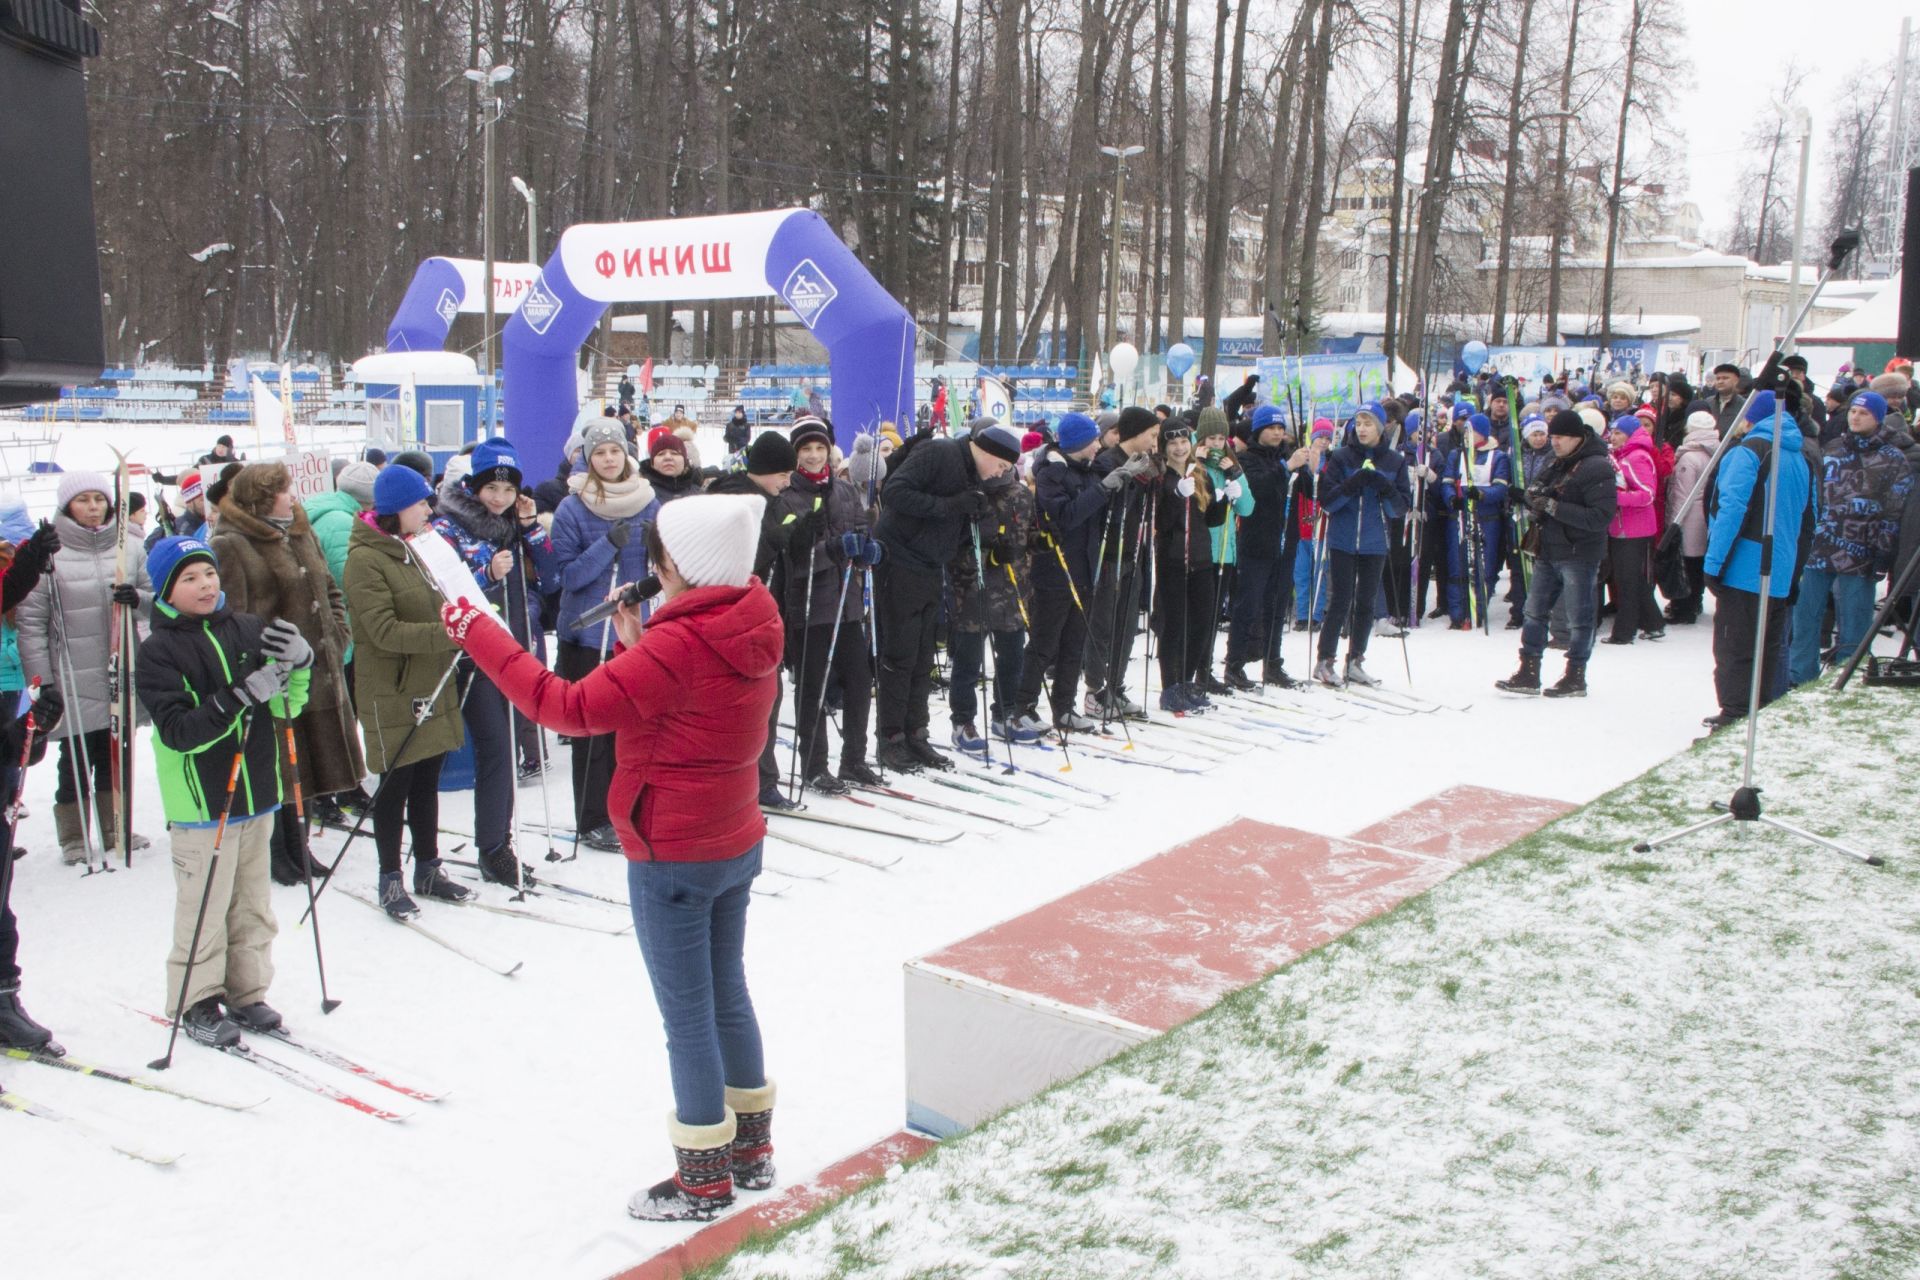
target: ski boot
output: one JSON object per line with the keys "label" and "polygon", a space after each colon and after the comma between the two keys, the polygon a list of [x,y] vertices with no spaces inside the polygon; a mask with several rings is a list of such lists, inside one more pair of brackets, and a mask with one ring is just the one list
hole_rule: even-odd
{"label": "ski boot", "polygon": [[395,921],[403,921],[415,917],[420,913],[417,903],[406,893],[401,872],[380,873],[378,889],[378,903]]}
{"label": "ski boot", "polygon": [[932,747],[926,735],[922,732],[907,736],[906,741],[907,749],[922,766],[938,770],[951,770],[953,766],[950,760]]}
{"label": "ski boot", "polygon": [[981,754],[986,748],[986,741],[980,734],[973,722],[955,722],[952,728],[951,741],[954,750],[964,754]]}
{"label": "ski boot", "polygon": [[1191,687],[1200,691],[1203,695],[1214,696],[1228,696],[1237,691],[1227,684],[1215,678],[1210,671],[1201,676]]}
{"label": "ski boot", "polygon": [[1188,682],[1182,688],[1192,711],[1204,711],[1212,707],[1212,701],[1198,682]]}
{"label": "ski boot", "polygon": [[1544,696],[1551,698],[1584,697],[1587,693],[1587,686],[1585,676],[1586,662],[1568,659],[1562,678],[1544,692]]}
{"label": "ski boot", "polygon": [[621,846],[617,833],[611,824],[604,824],[587,832],[580,838],[580,842],[584,847],[597,852],[621,852]]}
{"label": "ski boot", "polygon": [[1177,715],[1187,714],[1193,710],[1193,705],[1185,694],[1183,686],[1173,685],[1164,688],[1158,698],[1158,705],[1160,710]]}
{"label": "ski boot", "polygon": [[839,773],[840,781],[853,786],[869,786],[876,787],[885,785],[881,777],[861,759],[843,760]]}
{"label": "ski boot", "polygon": [[848,783],[832,773],[823,768],[808,775],[804,788],[825,796],[847,796],[853,789]]}
{"label": "ski boot", "polygon": [[1346,682],[1364,687],[1378,687],[1383,683],[1365,670],[1362,658],[1350,655],[1346,660],[1344,674]]}
{"label": "ski boot", "polygon": [[1074,711],[1070,710],[1062,715],[1055,718],[1054,725],[1055,729],[1060,732],[1092,733],[1100,731],[1100,725],[1097,720]]}
{"label": "ski boot", "polygon": [[265,1034],[280,1028],[283,1024],[282,1016],[262,999],[243,1006],[236,1006],[230,1003],[226,1005],[228,1018],[244,1031]]}
{"label": "ski boot", "polygon": [[1263,662],[1261,682],[1285,690],[1297,688],[1299,684],[1284,671],[1283,663],[1279,661]]}
{"label": "ski boot", "polygon": [[1329,658],[1322,658],[1317,661],[1312,673],[1312,680],[1319,684],[1334,688],[1342,688],[1342,682],[1335,669],[1333,660]]}
{"label": "ski boot", "polygon": [[1542,661],[1538,655],[1529,655],[1523,650],[1520,655],[1520,666],[1512,676],[1494,682],[1496,688],[1511,693],[1533,695],[1541,692],[1540,670]]}
{"label": "ski boot", "polygon": [[903,734],[884,737],[875,751],[875,760],[882,768],[890,771],[910,773],[917,772],[923,767],[923,762],[910,746],[908,738]]}
{"label": "ski boot", "polygon": [[788,813],[796,811],[800,806],[787,798],[781,788],[776,783],[762,788],[759,794],[758,803],[762,810],[777,813]]}
{"label": "ski boot", "polygon": [[452,880],[444,871],[442,862],[438,857],[427,859],[415,859],[413,873],[413,893],[427,898],[456,903],[464,902],[473,897],[472,891]]}
{"label": "ski boot", "polygon": [[193,1040],[218,1048],[230,1047],[240,1042],[241,1027],[223,1013],[220,996],[208,996],[189,1007],[181,1021],[181,1026]]}
{"label": "ski boot", "polygon": [[675,1150],[676,1170],[675,1175],[635,1195],[629,1200],[628,1211],[633,1218],[649,1221],[709,1221],[733,1205],[733,1144],[738,1133],[735,1113],[729,1108],[720,1124],[691,1126],[669,1119],[669,1135]]}
{"label": "ski boot", "polygon": [[1236,664],[1227,666],[1224,675],[1224,684],[1229,692],[1246,692],[1256,690],[1260,686],[1246,676],[1241,666]]}
{"label": "ski boot", "polygon": [[537,883],[533,870],[530,866],[517,860],[512,846],[509,842],[495,849],[481,851],[477,857],[482,879],[491,882],[517,888],[531,886]]}
{"label": "ski boot", "polygon": [[50,1030],[36,1023],[26,1012],[19,1000],[19,986],[17,982],[0,986],[0,1047],[26,1050],[55,1057],[64,1057],[66,1050],[54,1041]]}

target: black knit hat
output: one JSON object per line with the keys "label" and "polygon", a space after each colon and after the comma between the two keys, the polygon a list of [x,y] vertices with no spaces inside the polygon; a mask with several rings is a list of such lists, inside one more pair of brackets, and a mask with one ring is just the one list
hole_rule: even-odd
{"label": "black knit hat", "polygon": [[818,441],[831,448],[833,444],[832,432],[828,424],[817,416],[807,414],[798,417],[788,432],[789,442],[795,450],[810,442]]}
{"label": "black knit hat", "polygon": [[1554,414],[1548,425],[1549,435],[1570,436],[1583,439],[1589,437],[1591,433],[1587,425],[1577,412],[1563,408]]}
{"label": "black knit hat", "polygon": [[751,475],[772,475],[790,473],[797,465],[797,452],[793,445],[776,430],[762,432],[755,437],[746,452],[746,470]]}
{"label": "black knit hat", "polygon": [[1153,411],[1139,406],[1128,406],[1120,411],[1116,428],[1120,441],[1128,440],[1160,425],[1160,420]]}

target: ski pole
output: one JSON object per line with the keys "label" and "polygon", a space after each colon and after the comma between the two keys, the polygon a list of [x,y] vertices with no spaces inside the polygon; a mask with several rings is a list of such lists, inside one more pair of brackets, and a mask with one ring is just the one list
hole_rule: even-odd
{"label": "ski pole", "polygon": [[[803,606],[801,635],[800,662],[796,672],[800,706],[804,706],[807,680],[808,656],[811,625],[811,607],[818,540],[817,536],[808,543],[807,574],[803,584]],[[796,732],[789,777],[788,791],[790,800],[798,805],[800,789],[800,734]],[[824,703],[825,679],[824,672],[816,696]],[[820,500],[816,495],[812,511],[819,512]]]}
{"label": "ski pole", "polygon": [[[72,748],[66,754],[78,806],[87,868],[83,876],[112,872],[114,868],[107,854],[105,833],[97,830],[94,797],[96,785],[84,727],[84,716],[79,716],[70,724]],[[78,708],[79,685],[72,659],[72,647],[65,633],[65,610],[58,580],[50,571],[47,578],[52,617],[60,620],[61,633],[55,645],[50,618],[49,642],[54,651],[56,684],[62,686],[62,697]],[[96,868],[92,860],[97,831],[101,855],[100,865]],[[63,680],[57,675],[63,666],[66,673]]]}
{"label": "ski pole", "polygon": [[[588,739],[586,749],[587,763],[586,776],[592,778],[595,761],[605,739],[610,739],[610,735],[591,735]],[[605,665],[613,633],[612,623],[609,619],[601,624],[602,634],[596,666]],[[578,857],[579,842],[575,842],[568,853],[563,854],[554,849],[549,838],[548,862],[572,861]],[[610,599],[618,589],[621,568],[617,549],[610,575],[606,598]],[[576,819],[579,812],[577,808],[580,798],[576,796]],[[543,774],[543,788],[546,781]]]}
{"label": "ski pole", "polygon": [[[989,624],[985,591],[984,556],[978,521],[970,522],[975,562],[976,591],[975,610],[981,626],[981,642],[979,710],[988,728],[982,735],[982,762],[990,767],[992,762],[991,755],[992,710],[988,692],[987,658],[994,634]],[[1012,744],[1010,736],[1007,741],[1009,772],[1012,764]]]}
{"label": "ski pole", "polygon": [[[1385,502],[1381,502],[1377,507],[1383,528],[1383,535],[1387,544],[1386,567],[1389,576],[1388,589],[1389,596],[1393,594],[1391,581],[1392,559],[1391,531],[1386,513]],[[1403,662],[1411,689],[1412,683],[1407,636],[1407,626],[1398,627],[1403,651]]]}
{"label": "ski pole", "polygon": [[[324,893],[355,839],[359,836],[369,815],[376,809],[379,800],[393,776],[395,764],[402,759],[414,736],[429,717],[447,683],[453,676],[462,655],[457,651],[428,698],[418,703],[413,724],[402,739],[398,748],[387,759],[388,766],[368,803],[362,810],[341,849],[323,875],[314,895],[315,899]],[[313,910],[312,903],[296,924],[304,923]]]}
{"label": "ski pole", "polygon": [[186,1007],[186,1000],[213,885],[217,875],[220,847],[231,811],[239,775],[243,762],[249,724],[247,712],[243,710],[239,719],[239,740],[230,769],[224,798],[207,864],[205,880],[170,1028],[166,1052],[159,1058],[149,1063],[147,1068],[157,1071],[169,1069],[177,1036]]}
{"label": "ski pole", "polygon": [[[536,724],[534,728],[536,743],[536,756],[539,764],[542,801],[542,816],[545,823],[547,849],[546,862],[562,861],[553,844],[553,826],[549,788],[549,774],[544,729]],[[527,583],[526,566],[527,561],[522,558],[519,577],[523,622],[528,632],[530,643],[539,633],[533,630],[530,607],[530,595]],[[519,713],[509,704],[509,714],[517,718]],[[521,539],[523,554],[525,549],[524,533]],[[618,553],[616,549],[616,571]],[[578,842],[575,847],[577,857]]]}
{"label": "ski pole", "polygon": [[[835,654],[854,564],[850,558],[845,566],[832,626],[821,681],[821,686],[810,728],[804,736],[809,746],[816,740],[822,729],[826,711],[825,688],[832,675]],[[799,731],[798,706],[796,712],[795,754],[797,759],[803,735]],[[804,791],[806,780],[803,773],[799,781],[800,792],[795,796],[796,803]]]}
{"label": "ski pole", "polygon": [[[330,998],[327,987],[322,946],[316,911],[311,859],[303,847],[301,855],[306,890],[309,901],[309,914],[312,918],[316,960],[322,999],[321,1005],[323,1014],[329,1014],[342,1003]],[[307,838],[307,826],[302,784],[300,780],[297,747],[292,720],[279,720],[285,745],[292,784],[295,809],[303,846]]]}

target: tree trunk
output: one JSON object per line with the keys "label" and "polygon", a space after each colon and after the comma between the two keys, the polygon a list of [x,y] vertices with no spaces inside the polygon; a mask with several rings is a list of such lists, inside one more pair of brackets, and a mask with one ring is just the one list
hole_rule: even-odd
{"label": "tree trunk", "polygon": [[1552,204],[1552,238],[1550,246],[1548,290],[1546,309],[1546,341],[1549,346],[1558,346],[1560,342],[1560,310],[1562,298],[1562,265],[1566,232],[1566,185],[1572,85],[1575,71],[1578,29],[1582,0],[1572,0],[1559,105],[1562,117],[1559,123],[1554,170],[1555,189]]}
{"label": "tree trunk", "polygon": [[1171,345],[1183,342],[1186,303],[1187,223],[1189,200],[1187,63],[1188,59],[1188,4],[1183,0],[1172,0],[1174,14],[1172,52],[1172,101],[1168,121],[1172,171],[1169,184],[1170,212],[1168,239],[1168,340]]}
{"label": "tree trunk", "polygon": [[1601,300],[1601,326],[1599,348],[1604,354],[1610,346],[1613,296],[1621,192],[1624,185],[1624,164],[1627,134],[1633,100],[1634,82],[1639,39],[1642,27],[1645,0],[1632,0],[1620,114],[1617,128],[1613,175],[1608,205],[1608,227]]}
{"label": "tree trunk", "polygon": [[1505,343],[1505,332],[1513,224],[1513,209],[1518,180],[1518,154],[1522,119],[1521,110],[1524,93],[1527,46],[1534,0],[1522,0],[1518,21],[1512,83],[1509,97],[1506,142],[1507,151],[1498,234],[1499,243],[1492,334],[1493,344],[1498,345]]}

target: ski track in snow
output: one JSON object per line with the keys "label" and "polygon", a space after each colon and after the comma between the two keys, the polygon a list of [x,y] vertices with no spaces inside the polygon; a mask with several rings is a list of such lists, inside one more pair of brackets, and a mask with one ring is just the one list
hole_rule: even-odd
{"label": "ski track in snow", "polygon": [[[670,1168],[663,1121],[671,1102],[661,1028],[634,941],[425,904],[428,926],[526,964],[512,980],[490,974],[330,893],[320,909],[331,993],[345,1004],[322,1018],[302,888],[277,888],[274,1003],[301,1034],[452,1094],[401,1125],[380,1125],[182,1040],[171,1077],[184,1086],[273,1097],[254,1113],[231,1115],[3,1060],[0,1082],[58,1108],[187,1155],[162,1174],[26,1117],[0,1116],[10,1168],[6,1231],[8,1264],[20,1273],[199,1275],[212,1229],[224,1254],[266,1260],[279,1277],[363,1274],[599,1280],[682,1240],[691,1229],[631,1222],[624,1199]],[[1503,696],[1489,682],[1513,669],[1516,634],[1457,634],[1427,622],[1409,640],[1417,689],[1473,708],[1400,718],[1347,706],[1325,741],[1241,748],[1209,774],[1190,777],[1074,754],[1073,779],[1120,793],[1101,810],[1073,809],[1038,828],[930,847],[809,824],[804,839],[904,860],[882,873],[790,846],[768,847],[769,865],[838,872],[830,882],[783,881],[785,896],[753,901],[746,960],[781,1101],[775,1134],[784,1181],[803,1177],[899,1129],[904,1116],[901,965],[1241,816],[1333,834],[1351,834],[1451,785],[1475,784],[1573,802],[1590,801],[1689,743],[1712,706],[1707,627],[1672,628],[1665,643],[1595,651],[1592,698],[1565,705]],[[134,1068],[161,1052],[164,1033],[119,1006],[160,1004],[174,895],[151,756],[142,734],[135,826],[156,842],[128,871],[84,879],[59,863],[52,822],[53,758],[30,773],[16,884],[27,1007],[81,1059]],[[1364,1109],[1332,1080],[1351,1061],[1428,1045],[1438,1011],[1431,994],[1402,1003],[1363,1042],[1329,1041],[1322,1079],[1257,1125],[1278,1139],[1320,1134],[1328,1167],[1288,1172],[1297,1194],[1244,1207],[1307,1239],[1346,1229],[1381,1187],[1406,1189],[1393,1212],[1409,1220],[1438,1217],[1437,1186],[1413,1175],[1457,1162],[1460,1184],[1511,1177],[1523,1161],[1571,1160],[1582,1132],[1540,1118],[1584,1106],[1578,1079],[1545,1080],[1524,1124],[1496,1093],[1475,1097],[1480,1129],[1436,1145],[1420,1138],[1418,1098],[1367,1094]],[[1270,1276],[1267,1251],[1195,1213],[1175,1233],[1182,1257],[1244,1262],[1241,1274]],[[1037,1117],[1073,1101],[1062,1096],[1010,1122],[993,1145],[1011,1172],[1053,1167],[1057,1141]],[[1496,1230],[1511,1244],[1556,1245],[1551,1216],[1517,1199],[1507,1211],[1450,1219],[1456,1243]],[[1118,1233],[1135,1230],[1149,1153],[1117,1162],[1097,1206]],[[137,428],[136,459],[163,467],[204,448],[223,427]],[[1517,1054],[1527,1044],[1500,1013],[1447,1040],[1447,1053]],[[555,871],[581,887],[624,897],[624,860],[587,851]],[[1654,1160],[1636,1166],[1644,1184],[1613,1187],[1623,1217],[1653,1209],[1665,1177]],[[1477,972],[1587,961],[1489,943]],[[105,432],[66,430],[58,459],[69,468],[107,460]],[[1103,1098],[1160,1096],[1160,1086],[1107,1076],[1085,1098],[1092,1130]],[[1010,1240],[1031,1211],[1065,1212],[1020,1179],[1005,1209]],[[1241,1142],[1247,1116],[1218,1117],[1227,1161],[1285,1161]],[[914,1209],[934,1269],[952,1213],[930,1202]],[[1451,1096],[1484,1087],[1458,1057],[1421,1086]],[[1526,1033],[1597,1037],[1575,1020],[1536,1010]],[[1422,971],[1350,972],[1352,951],[1336,947],[1341,981],[1396,983]],[[342,871],[371,887],[374,850],[364,834]],[[1399,1270],[1383,1233],[1343,1255]],[[471,831],[470,795],[445,794],[441,824]],[[1419,931],[1431,939],[1486,924],[1464,909]],[[565,752],[555,749],[554,818],[570,815]],[[1572,1274],[1593,1257],[1566,1250],[1531,1274]],[[1375,640],[1376,668],[1398,676],[1399,641]],[[1510,1137],[1503,1162],[1474,1162],[1476,1144]],[[1162,1152],[1176,1166],[1193,1159],[1174,1139],[1199,1122],[1185,1117]],[[1036,1273],[986,1256],[967,1275]],[[542,870],[545,841],[524,832],[521,854]],[[342,1086],[375,1102],[393,1102],[375,1086],[339,1076]],[[1377,1154],[1356,1125],[1400,1134]],[[538,789],[523,788],[522,817],[542,822]],[[1288,639],[1289,669],[1305,671],[1304,635]],[[1793,1007],[1819,1017],[1829,1002],[1810,990]],[[114,1228],[81,1235],[90,1203]],[[1595,1072],[1655,1067],[1596,1056]],[[1772,1080],[1745,1095],[1756,1108],[1783,1087]],[[1103,1274],[1125,1275],[1138,1259],[1122,1250]],[[1518,906],[1497,898],[1480,906],[1505,921]],[[1675,1257],[1646,1273],[1698,1274]],[[1666,939],[1676,962],[1700,939]],[[1707,1171],[1733,1194],[1739,1171]],[[1737,1120],[1731,1101],[1699,1122]],[[1638,933],[1650,922],[1628,912],[1618,927]],[[1160,734],[1162,748],[1181,757],[1180,736]]]}

